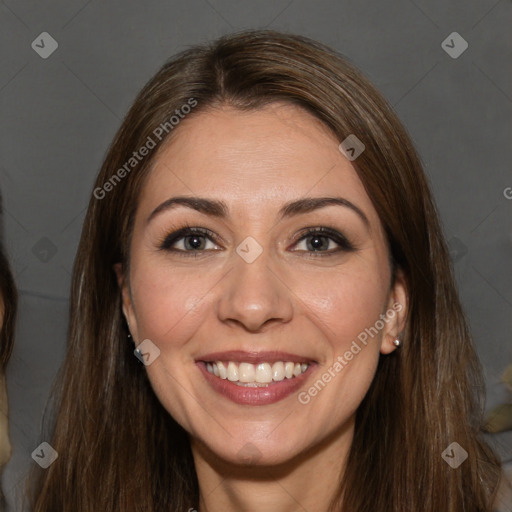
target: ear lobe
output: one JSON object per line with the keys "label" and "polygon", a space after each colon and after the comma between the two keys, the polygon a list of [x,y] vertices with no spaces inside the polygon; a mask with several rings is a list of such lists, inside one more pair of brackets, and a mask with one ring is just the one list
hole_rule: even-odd
{"label": "ear lobe", "polygon": [[381,343],[381,354],[388,354],[397,349],[397,347],[394,342],[397,338],[401,341],[400,337],[405,329],[408,312],[408,290],[405,276],[402,270],[398,268],[396,275],[389,297],[386,314],[393,315],[387,325]]}
{"label": "ear lobe", "polygon": [[397,308],[398,315],[397,330],[396,334],[399,335],[405,330],[406,322],[408,315],[409,298],[408,300],[409,292],[407,282],[404,274],[402,270],[398,269],[396,273],[396,277],[393,289],[393,295],[395,299],[395,303],[399,306]]}
{"label": "ear lobe", "polygon": [[133,311],[132,304],[129,287],[124,273],[123,266],[121,263],[117,263],[112,266],[116,274],[117,280],[121,295],[122,307],[122,311],[126,321],[131,329],[136,329],[135,321]]}

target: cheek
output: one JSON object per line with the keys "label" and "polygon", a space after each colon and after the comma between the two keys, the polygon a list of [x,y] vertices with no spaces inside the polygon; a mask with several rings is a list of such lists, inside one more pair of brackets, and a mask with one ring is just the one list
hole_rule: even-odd
{"label": "cheek", "polygon": [[204,311],[204,307],[207,302],[208,294],[218,280],[217,272],[210,272],[192,271],[160,264],[157,265],[148,260],[133,265],[131,278],[132,294],[137,321],[138,335],[140,340],[148,338],[158,344],[165,344],[168,349],[179,346],[187,341],[199,327],[199,318]]}
{"label": "cheek", "polygon": [[328,279],[310,280],[308,286],[296,289],[303,301],[310,320],[322,334],[323,344],[319,345],[326,356],[320,363],[316,376],[298,397],[303,411],[312,423],[317,418],[322,418],[322,428],[328,431],[335,429],[354,414],[367,392],[375,375],[380,355],[380,341],[383,330],[371,331],[382,314],[387,292],[385,278],[378,271],[367,268],[358,272],[351,268],[350,272],[330,273]]}
{"label": "cheek", "polygon": [[382,275],[381,270],[377,267],[362,266],[358,269],[354,266],[340,271],[327,273],[323,276],[317,275],[315,279],[301,280],[296,282],[294,290],[305,306],[305,311],[323,332],[335,355],[343,353],[358,336],[374,325],[383,311],[388,291],[386,287],[386,275]]}

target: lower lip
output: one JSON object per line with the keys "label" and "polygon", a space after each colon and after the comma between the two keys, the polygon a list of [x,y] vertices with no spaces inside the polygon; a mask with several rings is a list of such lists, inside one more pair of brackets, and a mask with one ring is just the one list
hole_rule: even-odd
{"label": "lower lip", "polygon": [[269,383],[269,385],[264,387],[250,387],[238,385],[226,379],[219,378],[207,371],[205,362],[195,362],[207,381],[215,391],[238,404],[255,406],[273,404],[285,398],[299,390],[311,372],[314,365],[311,363],[306,371],[298,376],[291,379],[286,378],[282,381]]}

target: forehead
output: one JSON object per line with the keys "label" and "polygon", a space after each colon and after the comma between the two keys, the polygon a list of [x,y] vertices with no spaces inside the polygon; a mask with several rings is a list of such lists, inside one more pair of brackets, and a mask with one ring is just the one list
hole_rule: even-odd
{"label": "forehead", "polygon": [[141,195],[141,209],[148,209],[176,194],[209,197],[226,201],[234,215],[242,212],[246,215],[261,216],[263,203],[266,212],[277,211],[282,203],[303,197],[341,195],[363,207],[371,221],[378,221],[374,208],[352,164],[338,149],[339,141],[327,127],[311,114],[297,106],[281,103],[275,103],[261,109],[245,112],[229,107],[225,107],[199,112],[182,121],[170,140],[157,154]]}

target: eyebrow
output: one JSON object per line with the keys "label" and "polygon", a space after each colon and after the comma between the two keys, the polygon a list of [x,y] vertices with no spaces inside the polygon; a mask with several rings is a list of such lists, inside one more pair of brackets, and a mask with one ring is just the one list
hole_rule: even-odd
{"label": "eyebrow", "polygon": [[[346,207],[350,209],[356,213],[368,228],[370,228],[370,223],[367,216],[360,208],[350,201],[341,197],[308,197],[286,203],[278,212],[280,220],[302,214],[308,213],[324,207],[335,205]],[[226,220],[229,216],[229,209],[225,202],[221,201],[198,197],[182,196],[177,196],[166,200],[154,209],[147,219],[146,224],[147,224],[162,212],[181,206],[190,208],[204,214]]]}

